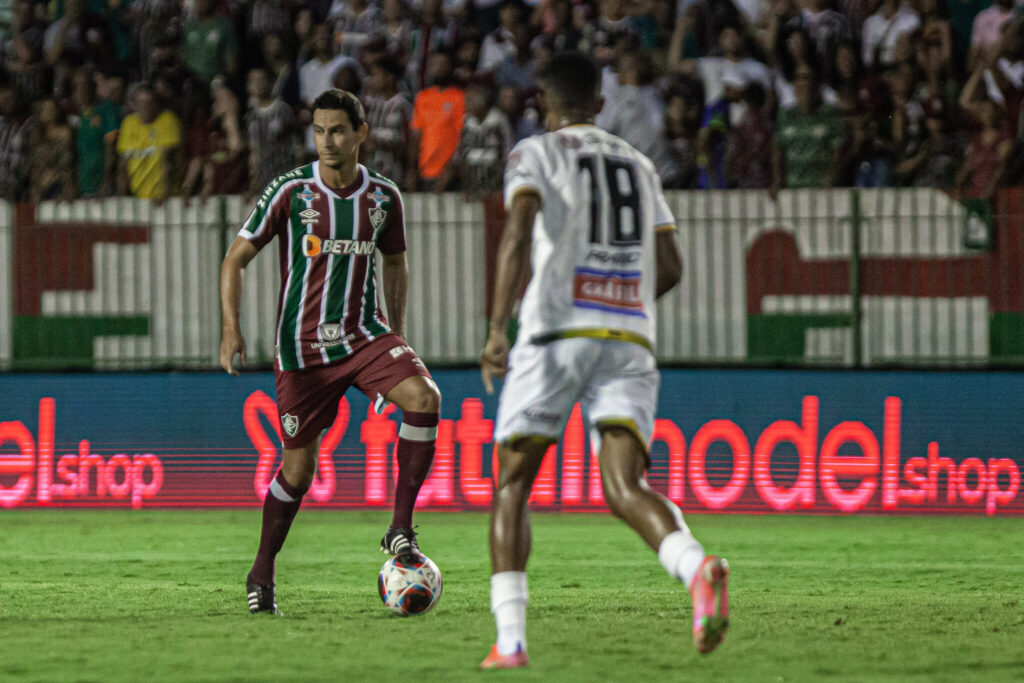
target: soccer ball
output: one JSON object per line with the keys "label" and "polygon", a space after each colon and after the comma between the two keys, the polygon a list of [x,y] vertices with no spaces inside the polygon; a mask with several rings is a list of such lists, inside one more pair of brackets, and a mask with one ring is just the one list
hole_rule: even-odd
{"label": "soccer ball", "polygon": [[424,614],[434,607],[440,599],[443,587],[441,574],[435,563],[424,555],[413,558],[408,556],[395,556],[386,561],[379,572],[378,581],[378,592],[384,605],[394,613],[400,616],[408,616]]}

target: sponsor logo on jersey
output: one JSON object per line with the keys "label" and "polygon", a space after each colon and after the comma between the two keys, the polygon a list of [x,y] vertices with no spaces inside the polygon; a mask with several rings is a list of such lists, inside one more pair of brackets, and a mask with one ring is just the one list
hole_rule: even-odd
{"label": "sponsor logo on jersey", "polygon": [[304,201],[308,202],[320,198],[320,194],[312,191],[307,187],[302,191],[296,194],[297,198]]}
{"label": "sponsor logo on jersey", "polygon": [[641,271],[604,271],[586,268],[577,268],[574,279],[574,306],[583,308],[635,316],[646,317],[640,291]]}
{"label": "sponsor logo on jersey", "polygon": [[311,224],[318,223],[318,217],[320,216],[320,212],[311,208],[307,208],[298,214],[301,218],[302,224]]}
{"label": "sponsor logo on jersey", "polygon": [[368,195],[370,199],[374,201],[376,206],[379,207],[383,204],[389,202],[389,197],[383,193],[379,187],[375,187],[372,194]]}
{"label": "sponsor logo on jersey", "polygon": [[294,437],[299,428],[299,419],[297,416],[286,413],[281,416],[282,426],[286,434],[290,437]]}
{"label": "sponsor logo on jersey", "polygon": [[338,323],[324,323],[319,326],[319,332],[321,337],[326,341],[330,341],[339,340],[341,336],[341,325]]}
{"label": "sponsor logo on jersey", "polygon": [[372,241],[340,239],[322,239],[314,235],[308,234],[303,236],[302,249],[305,256],[311,258],[322,254],[347,255],[360,255],[365,256],[373,254],[376,248],[376,243]]}
{"label": "sponsor logo on jersey", "polygon": [[586,259],[589,261],[593,260],[603,263],[612,263],[619,264],[634,263],[640,260],[641,252],[637,251],[627,252],[612,252],[596,249],[592,249],[587,255]]}

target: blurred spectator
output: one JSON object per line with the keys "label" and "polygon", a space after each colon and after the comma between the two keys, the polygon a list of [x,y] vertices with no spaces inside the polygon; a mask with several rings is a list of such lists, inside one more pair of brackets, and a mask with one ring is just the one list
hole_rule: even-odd
{"label": "blurred spectator", "polygon": [[140,198],[153,199],[161,202],[173,193],[178,171],[178,157],[182,140],[180,121],[172,112],[160,109],[151,86],[141,83],[136,89],[133,98],[135,113],[126,116],[122,122],[118,138],[117,149],[120,159],[118,169],[118,192]]}
{"label": "blurred spectator", "polygon": [[572,0],[550,0],[537,6],[541,20],[541,35],[551,37],[553,48],[559,51],[576,50],[582,37],[582,34],[575,21],[578,14],[575,10]]}
{"label": "blurred spectator", "polygon": [[50,73],[43,59],[43,48],[46,25],[35,16],[35,5],[27,0],[16,0],[13,5],[13,11],[10,37],[3,41],[0,51],[0,62],[14,80],[22,96],[30,101],[34,101],[50,90]]}
{"label": "blurred spectator", "polygon": [[724,189],[728,187],[725,164],[726,141],[732,125],[731,109],[733,104],[739,100],[746,83],[741,74],[733,71],[726,74],[724,80],[721,84],[722,90],[720,96],[715,100],[708,100],[702,115],[701,127],[698,136],[698,189]]}
{"label": "blurred spectator", "polygon": [[892,136],[893,120],[891,103],[887,86],[881,79],[865,79],[860,85],[855,106],[845,112],[847,120],[846,133],[839,151],[839,160],[833,182],[841,186],[866,187],[870,188],[885,187],[889,185],[892,161],[897,152]]}
{"label": "blurred spectator", "polygon": [[71,129],[54,98],[50,97],[36,102],[31,128],[29,150],[30,177],[29,182],[29,200],[36,203],[46,200],[72,200],[76,193],[74,174],[74,142]]}
{"label": "blurred spectator", "polygon": [[[803,9],[801,16],[801,26],[807,37],[809,45],[817,64],[821,65],[821,76],[825,82],[831,82],[833,77],[831,67],[835,62],[835,55],[839,45],[851,41],[854,37],[854,32],[847,18],[832,7],[832,0],[810,0],[809,5]],[[932,2],[937,0],[924,0]]]}
{"label": "blurred spectator", "polygon": [[487,34],[482,41],[478,66],[478,72],[490,72],[507,59],[515,55],[516,51],[514,31],[521,21],[521,11],[518,0],[503,0],[498,9],[499,25],[494,31]]}
{"label": "blurred spectator", "polygon": [[216,75],[232,76],[236,70],[237,51],[235,33],[230,21],[226,18],[214,15],[214,0],[194,0],[194,16],[185,23],[183,55],[184,61],[188,68],[207,83],[211,82]]}
{"label": "blurred spectator", "polygon": [[1014,11],[1014,0],[995,0],[991,6],[977,14],[972,25],[970,48],[968,55],[967,68],[969,72],[973,72],[978,65],[985,66],[994,61],[998,50],[1001,36],[1001,30],[1004,24],[1012,19]]}
{"label": "blurred spectator", "polygon": [[[536,72],[531,47],[532,39],[529,31],[525,26],[519,25],[514,31],[514,45],[516,50],[495,68],[493,76],[495,84],[499,87],[514,87],[522,91],[534,86]],[[537,49],[544,49],[541,45]]]}
{"label": "blurred spectator", "polygon": [[[740,27],[731,24],[723,27],[719,35],[719,45],[722,52],[722,57],[702,57],[696,60],[696,74],[703,80],[707,102],[712,103],[723,97],[724,83],[727,79],[742,88],[752,82],[759,82],[767,92],[774,89],[772,73],[765,64],[747,56]],[[684,71],[689,69],[684,65]]]}
{"label": "blurred spectator", "polygon": [[369,0],[334,0],[329,11],[328,20],[333,26],[335,49],[337,53],[353,59],[359,58],[361,48],[368,42],[375,31],[379,21],[378,4]]}
{"label": "blurred spectator", "polygon": [[116,73],[99,76],[97,86],[97,93],[101,100],[108,102],[114,107],[119,121],[123,118],[125,106],[126,84],[124,75]]}
{"label": "blurred spectator", "polygon": [[332,87],[340,89],[351,93],[358,97],[362,94],[362,80],[358,63],[352,60],[341,65],[335,72],[332,78]]}
{"label": "blurred spectator", "polygon": [[249,147],[249,192],[254,195],[270,184],[273,179],[296,166],[295,150],[298,140],[297,136],[298,126],[293,110],[281,99],[273,94],[269,72],[264,68],[258,67],[249,71],[247,79],[247,89],[249,104],[244,123]]}
{"label": "blurred spectator", "polygon": [[[776,97],[780,110],[796,106],[794,75],[798,72],[819,72],[816,58],[804,32],[799,30],[788,33],[780,61],[781,68],[776,72],[775,89]],[[862,79],[860,66],[856,51],[851,49],[848,42],[837,47],[835,69],[821,69],[826,72],[831,71],[834,81],[842,84],[851,100]],[[834,105],[840,100],[835,90],[827,83],[821,82],[820,73],[817,78],[818,86],[817,97],[826,104]]]}
{"label": "blurred spectator", "polygon": [[299,78],[298,67],[290,52],[282,34],[276,33],[267,33],[261,40],[262,65],[267,71],[267,75],[271,84],[271,95],[282,100],[294,109],[303,105],[299,92]]}
{"label": "blurred spectator", "polygon": [[312,39],[313,57],[301,67],[299,74],[300,95],[307,108],[323,92],[333,87],[333,79],[335,74],[341,66],[353,62],[350,58],[340,55],[335,55],[332,48],[330,28],[324,24],[319,24],[313,30]]}
{"label": "blurred spectator", "polygon": [[688,79],[674,85],[667,98],[665,113],[665,136],[669,149],[679,170],[679,178],[664,183],[665,187],[671,189],[691,189],[696,187],[698,170],[697,161],[698,154],[697,141],[704,104],[702,86],[699,81]]}
{"label": "blurred spectator", "polygon": [[251,0],[248,4],[247,38],[250,50],[260,49],[265,37],[272,34],[281,35],[291,29],[291,9],[296,3],[291,0]]}
{"label": "blurred spectator", "polygon": [[952,68],[952,64],[945,60],[942,45],[934,41],[926,41],[918,47],[917,62],[920,74],[920,80],[918,84],[918,99],[933,98],[939,97],[948,105],[956,100],[960,90],[957,80]]}
{"label": "blurred spectator", "polygon": [[455,151],[461,134],[465,111],[464,91],[454,85],[452,70],[452,57],[446,52],[435,52],[430,57],[428,76],[431,86],[419,92],[414,101],[413,117],[410,123],[410,158],[407,165],[407,179],[404,187],[412,191],[416,189],[429,189],[438,178]]}
{"label": "blurred spectator", "polygon": [[979,13],[992,5],[994,0],[955,0],[948,2],[947,8],[954,43],[953,48],[953,57],[956,61],[955,66],[958,77],[962,78],[965,74],[966,58],[969,53],[974,20]]}
{"label": "blurred spectator", "polygon": [[901,0],[883,0],[876,12],[865,20],[862,29],[862,57],[864,65],[869,68],[884,68],[893,64],[895,60],[896,49],[899,42],[917,31],[921,25],[920,17],[912,7]]}
{"label": "blurred spectator", "polygon": [[957,175],[954,192],[958,198],[991,199],[999,185],[1013,147],[1012,139],[1004,125],[1004,109],[981,92],[985,73],[980,69],[972,74],[965,85],[959,101],[960,107],[978,123],[979,128],[968,143],[963,163]]}
{"label": "blurred spectator", "polygon": [[[295,14],[292,26],[292,32],[293,44],[296,49],[296,64],[303,65],[315,55],[315,47],[314,32],[316,24],[312,8],[305,6],[299,8]],[[328,34],[328,45],[331,38]]]}
{"label": "blurred spectator", "polygon": [[605,103],[603,113],[606,129],[625,140],[651,160],[665,185],[678,184],[681,171],[669,149],[664,134],[664,105],[659,92],[652,84],[652,67],[644,53],[629,52],[619,56],[618,63],[619,87],[616,100]]}
{"label": "blurred spectator", "polygon": [[413,111],[412,104],[398,91],[398,83],[403,69],[394,57],[385,55],[371,65],[365,94],[363,98],[366,120],[369,125],[369,136],[361,148],[367,166],[387,177],[402,183],[406,178],[406,164],[409,146],[409,126]]}
{"label": "blurred spectator", "polygon": [[607,65],[613,62],[616,56],[615,51],[615,45],[624,34],[635,34],[626,14],[623,0],[597,0],[597,15],[583,27],[580,43],[580,49],[592,55],[599,63]]}
{"label": "blurred spectator", "polygon": [[773,139],[773,127],[766,111],[767,100],[765,90],[760,84],[755,82],[746,86],[742,94],[743,112],[738,123],[730,128],[726,138],[725,167],[727,183],[730,188],[747,189],[769,189],[772,183],[772,170],[771,166]]}
{"label": "blurred spectator", "polygon": [[912,155],[906,155],[895,168],[895,175],[899,184],[922,188],[932,187],[944,190],[952,190],[963,155],[963,145],[959,136],[952,131],[950,125],[951,117],[946,103],[940,97],[932,97],[923,103],[923,108],[926,136]]}
{"label": "blurred spectator", "polygon": [[408,55],[412,53],[413,47],[412,37],[413,33],[413,26],[405,0],[382,0],[381,11],[381,20],[378,29],[379,35],[383,39],[386,53],[396,58],[400,63],[404,63]]}
{"label": "blurred spectator", "polygon": [[836,169],[838,147],[843,141],[843,123],[832,105],[822,104],[816,74],[812,71],[802,69],[795,74],[794,81],[796,106],[779,111],[775,131],[775,145],[773,157],[773,191],[782,187],[793,188],[829,187],[833,185]]}
{"label": "blurred spectator", "polygon": [[514,144],[527,137],[545,132],[543,125],[542,117],[536,108],[529,108],[524,106],[523,97],[517,89],[512,87],[498,88],[497,105],[506,116],[512,125]]}
{"label": "blurred spectator", "polygon": [[667,52],[666,63],[670,72],[682,72],[681,65],[690,60],[694,60],[710,53],[715,38],[711,28],[712,24],[706,3],[701,0],[693,2],[684,2],[675,22],[673,31]]}
{"label": "blurred spectator", "polygon": [[454,78],[460,85],[465,86],[476,79],[478,71],[477,67],[480,60],[480,50],[481,42],[475,34],[468,34],[461,39],[457,45],[455,51]]}
{"label": "blurred spectator", "polygon": [[25,114],[26,101],[22,98],[15,82],[4,72],[0,70],[0,199],[17,202],[26,200],[28,190],[29,168],[30,120]]}
{"label": "blurred spectator", "polygon": [[435,187],[434,191],[442,191],[455,185],[470,197],[476,199],[489,192],[501,192],[505,163],[513,144],[511,124],[503,111],[494,104],[494,89],[480,85],[472,85],[465,92],[466,112],[462,133],[455,153],[445,168]]}
{"label": "blurred spectator", "polygon": [[128,8],[130,22],[135,26],[140,73],[146,78],[150,77],[153,71],[151,63],[154,47],[159,44],[177,43],[180,37],[181,11],[181,0],[133,0]]}
{"label": "blurred spectator", "polygon": [[442,0],[422,0],[418,14],[413,22],[407,59],[410,79],[414,89],[421,90],[430,83],[429,64],[434,53],[453,48],[457,42],[459,30],[457,24],[442,11]]}
{"label": "blurred spectator", "polygon": [[85,8],[85,0],[67,0],[63,15],[51,24],[47,29],[44,36],[44,49],[46,63],[55,69],[55,76],[58,81],[70,76],[70,70],[86,64],[101,69],[113,68],[116,62],[113,46],[113,37],[109,26],[100,15]]}
{"label": "blurred spectator", "polygon": [[238,99],[230,89],[218,79],[214,79],[211,90],[213,99],[210,146],[210,152],[203,167],[203,179],[201,195],[204,198],[216,195],[244,194],[250,187],[248,172],[249,168],[248,154],[241,132]]}
{"label": "blurred spectator", "polygon": [[73,100],[77,114],[74,120],[75,135],[78,163],[78,194],[84,198],[90,198],[109,195],[112,189],[112,171],[115,158],[114,148],[120,123],[120,113],[113,103],[98,98],[96,80],[90,69],[80,69],[74,73],[73,88]]}
{"label": "blurred spectator", "polygon": [[921,19],[921,30],[917,40],[918,52],[926,46],[934,46],[938,48],[939,57],[944,68],[950,68],[953,62],[953,32],[945,0],[919,0],[919,7]]}
{"label": "blurred spectator", "polygon": [[891,138],[897,158],[911,157],[915,155],[919,146],[927,135],[923,102],[915,96],[915,82],[912,74],[894,69],[887,77],[892,98],[891,129]]}

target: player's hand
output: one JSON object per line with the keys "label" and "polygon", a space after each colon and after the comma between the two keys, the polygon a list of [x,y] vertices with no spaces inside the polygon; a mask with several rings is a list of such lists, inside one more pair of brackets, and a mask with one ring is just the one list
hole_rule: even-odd
{"label": "player's hand", "polygon": [[508,357],[510,349],[508,339],[504,333],[492,330],[481,355],[482,379],[487,394],[494,394],[493,377],[503,378],[508,370]]}
{"label": "player's hand", "polygon": [[246,347],[244,338],[238,331],[225,331],[222,335],[219,354],[219,359],[221,367],[229,374],[233,376],[238,376],[240,372],[233,366],[233,361],[236,354],[239,355],[240,365],[244,366],[246,362]]}

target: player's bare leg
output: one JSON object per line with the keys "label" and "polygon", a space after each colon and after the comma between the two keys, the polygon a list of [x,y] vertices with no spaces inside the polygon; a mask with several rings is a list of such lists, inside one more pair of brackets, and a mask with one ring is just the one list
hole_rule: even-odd
{"label": "player's bare leg", "polygon": [[306,446],[298,448],[284,448],[282,456],[282,466],[269,486],[264,502],[260,544],[253,566],[246,580],[250,612],[261,612],[278,613],[275,595],[275,559],[282,547],[305,494],[311,484],[316,471],[320,440],[319,436]]}
{"label": "player's bare leg", "polygon": [[498,452],[499,466],[498,484],[493,497],[490,530],[490,548],[492,564],[491,591],[492,612],[495,616],[498,634],[497,641],[481,665],[481,669],[498,668],[515,668],[527,666],[525,627],[525,614],[528,595],[525,570],[531,547],[531,530],[529,518],[528,501],[532,486],[551,440],[544,438],[521,438],[512,446],[502,445]]}
{"label": "player's bare leg", "polygon": [[694,645],[703,653],[710,652],[720,643],[728,627],[728,602],[727,587],[729,568],[725,560],[716,556],[705,556],[703,548],[690,532],[678,507],[667,499],[649,488],[644,477],[647,463],[646,448],[631,430],[620,427],[599,427],[602,437],[600,456],[602,482],[605,498],[612,512],[639,533],[646,543],[659,554],[659,559],[670,575],[683,582],[690,590],[694,611],[693,630]]}
{"label": "player's bare leg", "polygon": [[412,523],[413,512],[417,496],[428,475],[433,460],[441,400],[441,395],[435,383],[429,378],[417,375],[402,380],[383,397],[403,410],[403,417],[396,453],[398,468],[393,516],[390,526],[381,541],[380,550],[394,555],[410,554],[415,556],[420,553]]}

